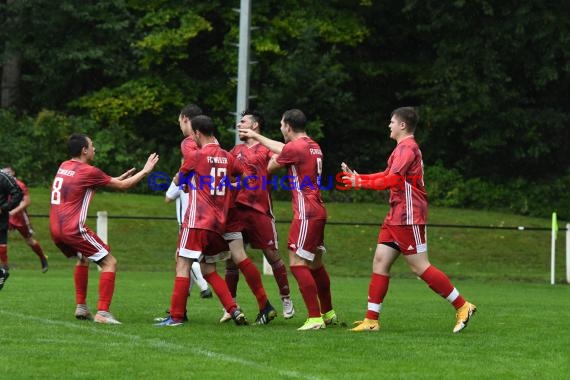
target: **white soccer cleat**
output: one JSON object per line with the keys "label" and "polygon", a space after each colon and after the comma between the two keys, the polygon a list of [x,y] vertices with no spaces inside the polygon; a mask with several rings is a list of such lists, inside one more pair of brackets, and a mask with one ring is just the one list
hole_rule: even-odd
{"label": "white soccer cleat", "polygon": [[223,308],[223,313],[222,317],[221,317],[219,322],[222,323],[228,322],[228,321],[232,320],[232,316],[224,309]]}
{"label": "white soccer cleat", "polygon": [[121,324],[110,312],[106,311],[98,311],[95,316],[94,321],[94,322],[104,324]]}
{"label": "white soccer cleat", "polygon": [[293,303],[290,297],[282,297],[283,315],[284,318],[287,319],[293,318],[295,314],[295,310],[293,304]]}
{"label": "white soccer cleat", "polygon": [[92,315],[87,306],[88,305],[82,304],[77,304],[75,312],[75,318],[81,320],[93,320],[93,319]]}

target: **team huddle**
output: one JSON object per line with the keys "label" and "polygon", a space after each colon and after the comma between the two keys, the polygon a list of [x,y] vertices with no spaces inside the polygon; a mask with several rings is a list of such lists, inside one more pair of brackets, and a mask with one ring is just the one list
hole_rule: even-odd
{"label": "team huddle", "polygon": [[[268,325],[278,314],[263,286],[260,271],[246,253],[246,245],[261,250],[271,267],[279,291],[283,318],[290,319],[296,314],[291,297],[286,265],[279,253],[269,188],[255,183],[280,168],[287,168],[293,213],[287,241],[289,270],[295,279],[307,311],[307,317],[298,330],[316,330],[340,324],[333,306],[330,279],[323,260],[326,255],[324,236],[327,213],[319,188],[323,165],[323,150],[306,133],[307,120],[302,110],[292,109],[284,112],[279,126],[285,142],[269,139],[261,134],[265,121],[258,111],[244,111],[236,130],[243,144],[238,144],[229,152],[222,148],[215,137],[215,124],[195,104],[189,104],[179,113],[179,125],[185,137],[181,144],[182,164],[171,185],[185,200],[178,216],[180,225],[173,290],[167,316],[156,319],[155,327],[178,327],[187,322],[187,301],[192,282],[198,282],[203,297],[210,297],[208,283],[224,307],[221,322],[233,320],[237,326],[250,324],[236,299],[240,271],[257,301],[259,311],[255,319],[255,324]],[[426,227],[427,219],[427,199],[423,182],[423,166],[421,152],[413,136],[418,120],[417,112],[412,107],[401,107],[391,113],[390,136],[397,144],[383,172],[365,175],[358,174],[342,162],[342,181],[352,188],[365,188],[379,180],[390,185],[390,210],[379,233],[368,294],[368,305],[364,320],[354,322],[353,332],[380,330],[379,317],[388,288],[390,267],[401,254],[413,272],[457,310],[453,332],[462,331],[478,308],[463,298],[444,273],[431,264],[427,257]],[[160,157],[152,153],[141,171],[130,169],[118,177],[111,177],[91,164],[96,151],[90,137],[74,133],[68,140],[69,159],[60,165],[52,185],[50,215],[50,229],[53,241],[65,256],[78,258],[74,273],[76,297],[75,317],[106,324],[121,324],[109,310],[114,291],[117,262],[106,243],[85,224],[89,204],[97,187],[127,189],[134,186],[153,170]],[[93,316],[87,305],[88,264],[94,261],[101,269],[97,311]],[[236,178],[247,178],[249,185],[238,189],[223,184]],[[225,261],[225,279],[217,273],[216,262]],[[2,270],[0,274],[0,290],[7,277]],[[0,218],[11,206],[1,205]],[[196,183],[206,176],[212,179],[209,183]]]}

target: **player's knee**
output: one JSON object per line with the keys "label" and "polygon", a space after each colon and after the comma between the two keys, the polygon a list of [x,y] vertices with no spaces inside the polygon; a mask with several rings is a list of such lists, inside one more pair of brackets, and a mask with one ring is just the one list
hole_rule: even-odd
{"label": "player's knee", "polygon": [[98,263],[102,270],[103,271],[109,271],[116,272],[117,268],[117,261],[115,257],[110,254],[106,256]]}
{"label": "player's knee", "polygon": [[275,263],[279,262],[281,259],[278,250],[269,248],[270,249],[264,249],[263,251],[264,255],[269,263],[272,265]]}
{"label": "player's knee", "polygon": [[232,261],[237,265],[238,265],[247,258],[247,256],[244,250],[240,249],[236,249],[238,250],[232,250],[231,253]]}

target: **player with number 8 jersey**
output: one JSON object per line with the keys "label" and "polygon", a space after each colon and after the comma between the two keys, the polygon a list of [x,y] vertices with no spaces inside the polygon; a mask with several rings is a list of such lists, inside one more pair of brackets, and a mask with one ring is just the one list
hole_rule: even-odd
{"label": "player with number 8 jersey", "polygon": [[[91,235],[94,240],[98,241],[101,246],[108,248],[85,224],[87,216],[87,209],[93,197],[95,188],[106,186],[112,178],[98,168],[83,162],[71,160],[67,160],[61,164],[52,185],[50,215],[50,228],[53,237],[61,237],[62,241],[65,237],[72,238],[77,237],[79,243],[83,243],[85,240],[83,236]],[[70,256],[76,257],[76,253],[70,253]]]}
{"label": "player with number 8 jersey", "polygon": [[86,304],[88,279],[88,266],[91,261],[97,263],[101,269],[99,284],[99,298],[97,306],[97,313],[93,319],[98,323],[111,324],[120,324],[109,311],[114,291],[117,260],[111,253],[108,245],[85,224],[89,205],[96,189],[103,186],[121,190],[125,190],[134,186],[153,170],[159,159],[158,155],[154,153],[149,156],[142,170],[136,173],[134,167],[117,177],[112,177],[90,164],[95,156],[95,148],[91,139],[84,134],[74,133],[68,138],[67,147],[71,158],[61,164],[52,184],[50,215],[50,230],[53,242],[67,258],[78,258],[74,271],[76,305],[75,318],[80,319],[92,319],[91,314]]}

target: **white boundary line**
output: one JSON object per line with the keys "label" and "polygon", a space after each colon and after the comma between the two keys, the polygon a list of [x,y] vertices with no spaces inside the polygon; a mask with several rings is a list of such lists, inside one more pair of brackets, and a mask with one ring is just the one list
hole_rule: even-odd
{"label": "white boundary line", "polygon": [[178,353],[183,352],[188,352],[221,361],[229,362],[256,369],[261,369],[273,371],[282,376],[296,379],[317,380],[322,380],[323,378],[306,374],[300,373],[296,371],[273,368],[268,366],[266,360],[262,364],[223,353],[220,353],[196,347],[171,343],[159,338],[145,338],[140,336],[107,329],[103,326],[96,326],[93,324],[82,322],[75,323],[57,320],[54,320],[0,310],[0,314],[33,321],[49,325],[55,325],[87,332],[99,335],[103,334],[128,339],[150,347],[165,349]]}

